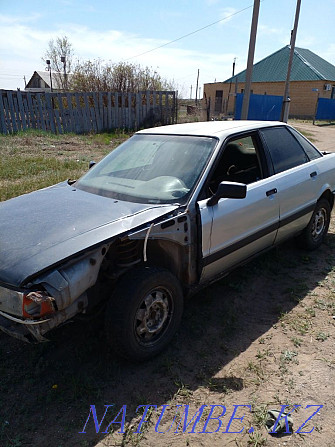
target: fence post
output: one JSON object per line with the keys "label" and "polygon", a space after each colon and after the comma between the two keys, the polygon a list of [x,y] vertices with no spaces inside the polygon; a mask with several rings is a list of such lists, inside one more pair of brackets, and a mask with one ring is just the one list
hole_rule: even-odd
{"label": "fence post", "polygon": [[317,99],[316,103],[314,116],[313,119],[313,125],[315,125],[316,118],[318,106],[320,94],[318,91]]}
{"label": "fence post", "polygon": [[0,127],[1,133],[7,134],[8,132],[8,130],[5,119],[5,109],[3,99],[3,95],[0,91]]}

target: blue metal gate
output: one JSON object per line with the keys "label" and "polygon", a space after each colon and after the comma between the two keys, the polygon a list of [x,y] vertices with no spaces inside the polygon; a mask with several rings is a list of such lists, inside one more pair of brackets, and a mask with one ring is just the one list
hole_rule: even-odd
{"label": "blue metal gate", "polygon": [[315,119],[318,120],[335,120],[335,99],[319,98],[318,101],[316,114]]}
{"label": "blue metal gate", "polygon": [[[268,95],[261,95],[251,94],[250,97],[249,107],[248,120],[255,120],[276,121],[280,120],[283,98],[282,96]],[[237,94],[236,101],[236,106],[235,119],[237,120],[241,119],[241,115],[242,105],[244,94],[240,93],[241,94]]]}

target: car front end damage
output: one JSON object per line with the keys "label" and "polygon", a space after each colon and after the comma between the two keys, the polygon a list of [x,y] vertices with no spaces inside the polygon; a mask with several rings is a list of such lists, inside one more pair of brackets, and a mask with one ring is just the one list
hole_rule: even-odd
{"label": "car front end damage", "polygon": [[88,291],[96,282],[102,261],[108,249],[108,245],[106,244],[81,256],[63,265],[37,277],[23,288],[16,290],[0,284],[0,329],[9,335],[25,341],[46,341],[44,334],[80,313],[85,312],[88,305]]}
{"label": "car front end damage", "polygon": [[196,251],[195,231],[191,232],[191,227],[196,228],[189,213],[181,209],[176,209],[169,213],[118,235],[97,247],[84,250],[80,255],[76,255],[28,278],[18,287],[0,281],[0,330],[14,337],[27,342],[40,342],[47,341],[45,334],[80,314],[85,315],[100,309],[110,297],[111,291],[121,276],[125,275],[128,271],[141,265],[156,265],[169,269],[184,285],[197,280],[195,257]]}

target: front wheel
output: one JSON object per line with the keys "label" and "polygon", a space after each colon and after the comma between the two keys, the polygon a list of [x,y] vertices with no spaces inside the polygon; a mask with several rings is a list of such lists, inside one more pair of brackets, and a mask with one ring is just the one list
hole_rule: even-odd
{"label": "front wheel", "polygon": [[129,272],[119,282],[107,307],[105,319],[105,329],[108,342],[119,355],[132,361],[143,361],[156,355],[168,345],[179,326],[183,309],[183,297],[179,282],[175,276],[165,269],[152,267],[142,267]]}
{"label": "front wheel", "polygon": [[309,250],[313,250],[319,247],[322,243],[327,233],[330,224],[330,220],[331,210],[329,202],[325,199],[320,199],[317,203],[310,221],[309,223],[303,232],[298,238],[298,243],[300,247]]}

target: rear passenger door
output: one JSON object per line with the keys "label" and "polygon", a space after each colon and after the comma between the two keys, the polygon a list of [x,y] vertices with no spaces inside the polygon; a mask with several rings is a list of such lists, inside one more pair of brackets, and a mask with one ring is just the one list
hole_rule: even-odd
{"label": "rear passenger door", "polygon": [[[285,126],[277,126],[279,127],[263,128],[260,133],[270,155],[272,161],[273,173],[272,179],[275,180],[275,185],[279,202],[279,230],[276,238],[276,242],[280,242],[295,233],[303,229],[308,224],[320,193],[320,188],[318,178],[319,170],[316,162],[310,159],[313,155],[307,156],[306,152],[298,140],[298,133],[296,135]],[[321,156],[315,149],[315,158]]]}

